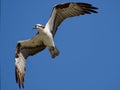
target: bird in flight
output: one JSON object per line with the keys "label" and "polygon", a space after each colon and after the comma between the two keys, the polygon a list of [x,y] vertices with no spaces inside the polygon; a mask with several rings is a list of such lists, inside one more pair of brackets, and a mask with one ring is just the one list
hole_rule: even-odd
{"label": "bird in flight", "polygon": [[18,41],[16,48],[15,59],[15,68],[16,80],[17,84],[18,82],[19,88],[24,88],[24,77],[26,69],[26,61],[27,57],[32,56],[39,52],[40,52],[46,48],[47,47],[49,51],[52,58],[54,58],[59,55],[59,51],[56,46],[53,39],[57,30],[59,25],[67,18],[77,16],[86,14],[97,13],[96,9],[98,9],[98,8],[91,5],[91,4],[79,2],[69,2],[60,4],[54,6],[50,17],[48,21],[45,26],[44,26],[40,24],[36,24],[33,28],[38,30],[38,32],[32,39],[26,40]]}

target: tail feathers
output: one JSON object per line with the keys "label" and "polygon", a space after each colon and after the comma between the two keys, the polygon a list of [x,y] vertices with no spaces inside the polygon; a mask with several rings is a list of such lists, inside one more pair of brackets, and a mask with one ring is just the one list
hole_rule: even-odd
{"label": "tail feathers", "polygon": [[52,58],[54,58],[59,55],[59,50],[55,47],[49,47],[49,50]]}

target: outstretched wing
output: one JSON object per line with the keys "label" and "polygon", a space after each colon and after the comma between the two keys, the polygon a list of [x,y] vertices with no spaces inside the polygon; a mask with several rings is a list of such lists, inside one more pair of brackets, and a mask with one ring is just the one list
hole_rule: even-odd
{"label": "outstretched wing", "polygon": [[79,3],[75,2],[77,3],[73,2],[68,2],[70,3],[57,4],[59,5],[54,6],[51,16],[49,20],[46,25],[46,28],[50,28],[51,31],[53,35],[54,36],[57,30],[57,27],[61,24],[64,19],[71,17],[82,15],[86,14],[97,13],[97,11],[94,11],[98,8],[92,6],[92,5],[87,3],[83,3],[77,2]]}
{"label": "outstretched wing", "polygon": [[15,67],[16,81],[19,85],[20,89],[21,87],[24,88],[24,77],[26,69],[26,60],[28,56],[31,56],[41,51],[47,47],[42,43],[42,40],[41,42],[38,35],[36,35],[36,36],[31,39],[32,40],[19,41],[16,48],[15,61]]}

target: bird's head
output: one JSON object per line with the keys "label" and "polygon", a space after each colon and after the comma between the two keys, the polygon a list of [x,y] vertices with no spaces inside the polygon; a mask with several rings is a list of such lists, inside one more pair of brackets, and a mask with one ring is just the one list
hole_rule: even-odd
{"label": "bird's head", "polygon": [[42,30],[44,29],[44,26],[40,24],[36,24],[33,28],[33,29]]}

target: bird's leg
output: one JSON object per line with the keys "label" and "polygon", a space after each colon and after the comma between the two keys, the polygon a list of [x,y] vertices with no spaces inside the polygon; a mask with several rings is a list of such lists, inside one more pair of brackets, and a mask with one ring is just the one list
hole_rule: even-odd
{"label": "bird's leg", "polygon": [[47,48],[49,49],[52,59],[53,58],[54,58],[59,55],[59,53],[58,49],[54,46],[51,46]]}

